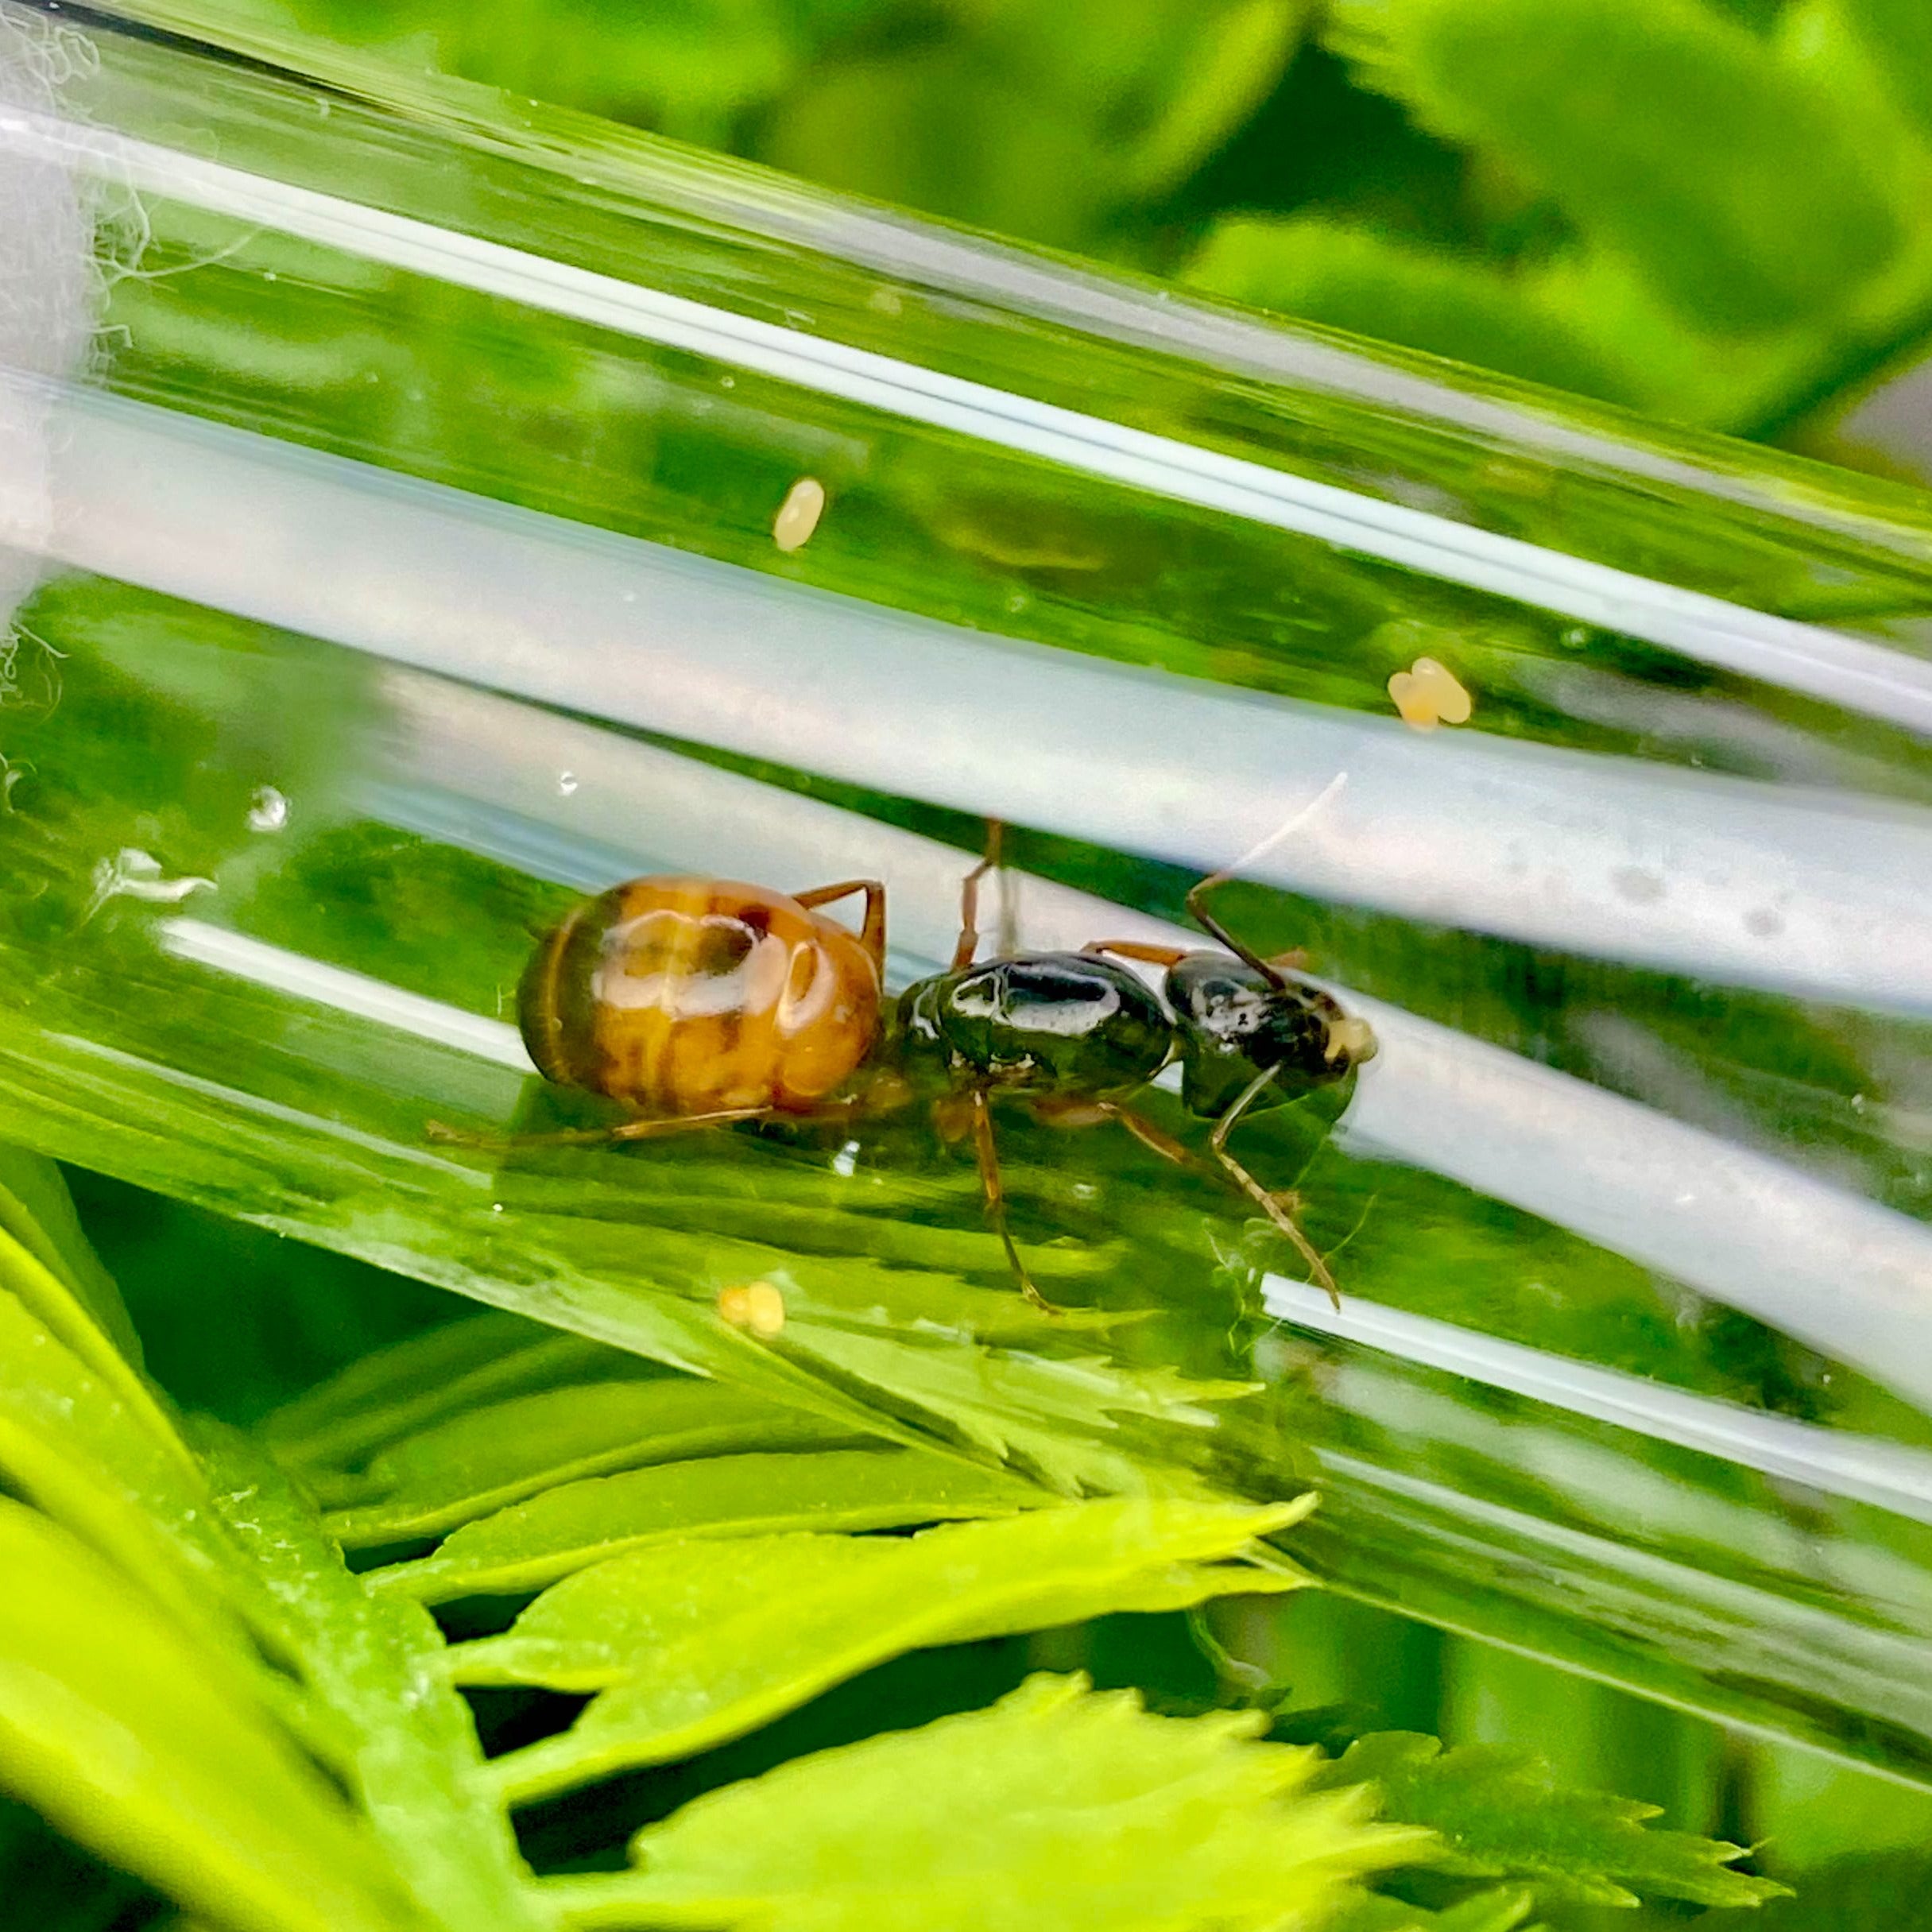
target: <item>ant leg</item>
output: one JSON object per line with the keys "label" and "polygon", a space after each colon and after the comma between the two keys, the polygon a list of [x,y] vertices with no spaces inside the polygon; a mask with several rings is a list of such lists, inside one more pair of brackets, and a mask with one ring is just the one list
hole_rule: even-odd
{"label": "ant leg", "polygon": [[768,1107],[745,1107],[685,1116],[655,1117],[635,1119],[610,1126],[527,1135],[498,1136],[473,1133],[432,1121],[425,1124],[428,1137],[441,1143],[494,1151],[507,1151],[531,1147],[587,1146],[660,1137],[706,1127],[782,1117],[778,1110]]}
{"label": "ant leg", "polygon": [[977,922],[979,883],[987,873],[998,867],[1003,827],[998,820],[989,820],[985,856],[967,873],[962,881],[961,897],[961,927],[950,970],[956,972],[972,965],[980,939]]}
{"label": "ant leg", "polygon": [[971,1094],[971,1125],[987,1213],[999,1237],[1024,1298],[1045,1314],[1055,1314],[1061,1311],[1043,1297],[1028,1275],[1011,1233],[1005,1211],[1005,1198],[994,1140],[990,1109],[984,1089],[975,1088]]}
{"label": "ant leg", "polygon": [[1212,1173],[1207,1164],[1188,1148],[1147,1117],[1113,1101],[1083,1100],[1071,1097],[1043,1097],[1032,1105],[1033,1115],[1044,1125],[1063,1129],[1084,1128],[1110,1121],[1117,1123],[1144,1146],[1175,1165],[1199,1171]]}
{"label": "ant leg", "polygon": [[1217,1122],[1210,1136],[1210,1150],[1225,1171],[1295,1247],[1311,1270],[1314,1280],[1326,1291],[1338,1311],[1342,1306],[1338,1291],[1322,1258],[1293,1220],[1280,1195],[1268,1192],[1228,1150],[1225,1143],[1234,1125],[1274,1076],[1275,1069],[1264,1069],[1245,1090]]}
{"label": "ant leg", "polygon": [[803,1113],[767,1105],[719,1109],[689,1115],[640,1117],[609,1126],[525,1135],[503,1136],[474,1133],[433,1121],[425,1123],[428,1138],[443,1144],[500,1152],[537,1147],[590,1146],[668,1137],[692,1130],[754,1121],[791,1122],[803,1125],[830,1124],[867,1117],[903,1106],[912,1098],[912,1089],[898,1074],[888,1071],[877,1074],[857,1093],[840,1099],[827,1101]]}
{"label": "ant leg", "polygon": [[1083,954],[1109,955],[1125,959],[1170,968],[1187,955],[1187,948],[1138,942],[1109,940],[1090,942],[1081,947]]}
{"label": "ant leg", "polygon": [[977,927],[978,882],[992,866],[992,861],[983,861],[966,874],[962,887],[961,927],[949,970],[956,972],[972,965],[981,937]]}
{"label": "ant leg", "polygon": [[810,911],[859,892],[865,895],[865,908],[859,939],[876,964],[883,968],[885,929],[885,890],[882,881],[861,878],[815,889],[796,895],[796,904]]}
{"label": "ant leg", "polygon": [[981,936],[978,927],[978,908],[980,881],[989,873],[997,871],[1001,866],[1004,827],[998,819],[988,820],[985,856],[962,881],[961,900],[961,933],[955,948],[952,970],[958,970],[973,963]]}
{"label": "ant leg", "polygon": [[1033,1102],[1031,1111],[1042,1124],[1060,1129],[1081,1129],[1110,1121],[1118,1123],[1144,1146],[1175,1164],[1199,1168],[1206,1166],[1188,1148],[1151,1121],[1114,1101],[1046,1094]]}
{"label": "ant leg", "polygon": [[1184,1144],[1144,1116],[1115,1102],[1044,1095],[1033,1103],[1032,1112],[1044,1125],[1062,1129],[1084,1128],[1110,1121],[1117,1123],[1144,1146],[1174,1164],[1200,1172],[1212,1173],[1207,1163]]}
{"label": "ant leg", "polygon": [[1117,1104],[1106,1103],[1106,1112],[1143,1145],[1177,1166],[1201,1169],[1205,1164],[1185,1145],[1144,1116]]}

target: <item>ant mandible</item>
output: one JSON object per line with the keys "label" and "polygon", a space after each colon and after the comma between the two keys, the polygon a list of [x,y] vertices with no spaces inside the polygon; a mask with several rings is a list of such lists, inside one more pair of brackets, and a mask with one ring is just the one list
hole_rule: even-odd
{"label": "ant mandible", "polygon": [[[490,1141],[431,1124],[435,1137],[490,1146],[621,1142],[744,1121],[844,1121],[896,1108],[924,1093],[943,1136],[973,1138],[988,1213],[1023,1293],[1051,1311],[1026,1268],[1008,1225],[991,1110],[995,1099],[1020,1102],[1045,1123],[1071,1128],[1113,1120],[1163,1158],[1189,1167],[1199,1162],[1184,1144],[1125,1103],[1172,1060],[1180,1063],[1183,1105],[1212,1125],[1207,1146],[1216,1167],[1289,1239],[1331,1299],[1338,1293],[1325,1262],[1291,1218],[1291,1198],[1265,1189],[1227,1146],[1245,1116],[1339,1081],[1376,1050],[1369,1028],[1295,972],[1296,955],[1261,958],[1213,916],[1204,896],[1228,874],[1205,878],[1187,895],[1188,912],[1226,952],[1103,939],[1071,951],[1016,953],[978,962],[978,887],[997,862],[997,826],[986,856],[963,881],[958,939],[948,969],[908,986],[889,1018],[884,1008],[885,890],[879,881],[853,880],[792,896],[738,882],[672,877],[638,879],[581,903],[545,935],[519,985],[518,1019],[527,1050],[546,1079],[617,1101],[633,1117],[610,1126]],[[818,909],[856,893],[865,898],[862,927],[855,933]],[[1163,968],[1164,1005],[1124,960]]]}

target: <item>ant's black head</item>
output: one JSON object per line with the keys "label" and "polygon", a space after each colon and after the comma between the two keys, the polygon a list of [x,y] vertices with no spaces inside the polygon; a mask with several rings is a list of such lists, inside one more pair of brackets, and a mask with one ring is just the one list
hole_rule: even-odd
{"label": "ant's black head", "polygon": [[1175,1018],[1186,1105],[1200,1118],[1218,1118],[1264,1068],[1276,1070],[1276,1077],[1255,1105],[1272,1105],[1338,1081],[1376,1053],[1376,1042],[1365,1022],[1349,1016],[1330,995],[1286,971],[1267,972],[1222,954],[1205,951],[1185,954],[1167,970],[1164,992]]}

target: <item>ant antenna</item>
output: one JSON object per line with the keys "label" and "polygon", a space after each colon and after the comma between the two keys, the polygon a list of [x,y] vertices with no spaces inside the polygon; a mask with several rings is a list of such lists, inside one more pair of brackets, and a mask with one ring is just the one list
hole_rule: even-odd
{"label": "ant antenna", "polygon": [[1220,872],[1201,881],[1187,893],[1186,908],[1196,923],[1225,949],[1260,974],[1276,990],[1284,990],[1288,984],[1280,970],[1254,952],[1208,911],[1202,898],[1206,891],[1233,877],[1232,872]]}
{"label": "ant antenna", "polygon": [[1258,973],[1276,990],[1285,989],[1288,983],[1279,967],[1262,958],[1232,933],[1206,908],[1205,895],[1211,889],[1232,880],[1298,831],[1327,807],[1347,784],[1347,772],[1339,772],[1315,798],[1289,815],[1283,823],[1237,860],[1198,881],[1187,893],[1185,904],[1190,914],[1201,927],[1227,950]]}

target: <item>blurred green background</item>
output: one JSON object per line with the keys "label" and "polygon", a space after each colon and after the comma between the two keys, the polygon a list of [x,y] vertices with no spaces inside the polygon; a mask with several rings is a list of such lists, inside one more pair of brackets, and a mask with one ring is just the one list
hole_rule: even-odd
{"label": "blurred green background", "polygon": [[1932,331],[1932,7],[1919,0],[242,0],[279,24],[762,161],[830,185],[1686,424],[1784,443],[1872,469],[1920,475],[1932,460],[1932,397],[1895,381],[1924,354]]}
{"label": "blurred green background", "polygon": [[[1932,346],[1932,0],[243,0],[277,25],[749,157],[842,189],[1679,422],[1759,438],[1891,474],[1932,474],[1932,396],[1921,408],[1912,371]],[[1392,1725],[1534,1746],[1567,1779],[1658,1802],[1673,1826],[1770,1841],[1760,1861],[1802,1894],[1749,1922],[1769,1931],[1921,1926],[1932,1860],[1932,1795],[1654,1706],[1493,1646],[1313,1593],[1264,1628],[1222,1631],[1341,1729]],[[74,1176],[82,1217],[126,1290],[158,1377],[181,1401],[243,1423],[377,1344],[469,1310],[413,1284],[84,1175]],[[1212,1668],[1178,1616],[1061,1632],[1049,1655],[1013,1648],[932,1666],[985,1676],[946,1695],[968,1702],[1028,1667],[1079,1665],[1178,1703],[1214,1694]],[[98,1873],[89,1891],[20,1814],[0,1808],[0,1924],[135,1924],[140,1914]],[[1688,1912],[1573,1912],[1562,1926],[1661,1927]]]}

